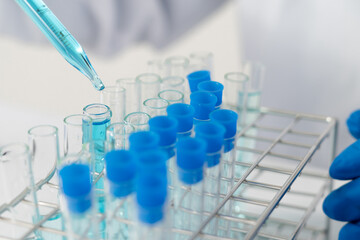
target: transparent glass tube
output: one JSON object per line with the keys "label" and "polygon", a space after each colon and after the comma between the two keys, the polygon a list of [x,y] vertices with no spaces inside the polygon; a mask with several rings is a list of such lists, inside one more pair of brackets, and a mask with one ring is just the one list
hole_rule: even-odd
{"label": "transparent glass tube", "polygon": [[164,67],[163,68],[163,63],[161,59],[152,59],[147,62],[147,72],[151,73],[155,73],[161,76],[163,75]]}
{"label": "transparent glass tube", "polygon": [[[9,210],[11,219],[18,219],[37,222],[40,220],[37,198],[36,197],[35,186],[32,171],[31,164],[30,151],[27,145],[22,143],[16,143],[14,144],[10,144],[0,147],[0,203],[9,203],[28,186],[31,190],[30,195],[29,193],[30,201],[34,204],[23,206],[20,204],[14,207],[10,206]],[[11,236],[13,240],[20,238],[21,231],[19,227],[13,224],[9,224],[6,229],[4,228],[0,231],[7,236]],[[39,233],[35,233],[37,237],[41,237]]]}
{"label": "transparent glass tube", "polygon": [[135,132],[140,131],[144,131],[149,129],[148,121],[151,119],[150,115],[144,112],[134,112],[127,115],[124,120],[125,122],[133,126]]}
{"label": "transparent glass tube", "polygon": [[224,92],[225,102],[227,107],[236,111],[239,115],[238,122],[243,125],[246,119],[247,100],[247,96],[249,85],[249,80],[248,76],[240,72],[232,72],[225,74],[225,82]]}
{"label": "transparent glass tube", "polygon": [[143,111],[147,113],[152,117],[158,116],[161,115],[166,115],[166,109],[169,105],[169,103],[167,100],[159,98],[149,98],[151,99],[146,99],[143,103]]}
{"label": "transparent glass tube", "polygon": [[170,89],[173,90],[177,90],[181,92],[184,92],[185,84],[185,80],[183,77],[177,76],[167,76],[169,77],[165,77],[162,79],[161,88],[162,90],[166,90]]}
{"label": "transparent glass tube", "polygon": [[130,114],[128,113],[139,111],[140,109],[140,104],[138,92],[138,86],[135,78],[121,78],[115,81],[117,86],[125,88],[126,92],[125,101],[125,114]]}
{"label": "transparent glass tube", "polygon": [[106,137],[107,151],[114,150],[124,149],[128,149],[129,147],[129,143],[128,139],[130,134],[135,131],[135,127],[130,124],[125,122],[122,122],[118,123],[114,123],[110,125],[109,126],[106,131]]}
{"label": "transparent glass tube", "polygon": [[192,72],[202,70],[207,70],[213,73],[213,55],[211,52],[201,51],[199,52],[195,52],[191,53],[189,57],[190,61],[189,68],[189,73]]}
{"label": "transparent glass tube", "polygon": [[176,103],[184,103],[184,94],[181,92],[177,90],[164,90],[160,92],[159,91],[158,98],[166,100],[169,104],[170,105]]}
{"label": "transparent glass tube", "polygon": [[83,146],[86,142],[91,140],[92,132],[92,120],[89,116],[82,114],[76,114],[65,117],[63,121],[64,125],[64,156],[71,154],[82,152]]}
{"label": "transparent glass tube", "polygon": [[[32,128],[28,131],[28,142],[32,159],[32,166],[35,183],[43,179],[52,171],[54,167],[60,163],[58,129],[57,127],[50,125],[40,125]],[[59,204],[58,192],[46,185],[45,185],[40,189],[38,190],[36,194],[39,201],[43,201],[54,204]],[[59,213],[45,223],[43,226],[58,229],[63,229],[63,221],[60,213]],[[45,239],[52,239],[56,240],[62,238],[52,233],[43,232],[41,236]],[[40,220],[48,214],[48,209],[39,207]],[[56,181],[56,179],[52,179],[51,181]]]}
{"label": "transparent glass tube", "polygon": [[124,87],[114,86],[109,86],[104,89],[104,90],[100,92],[100,101],[111,109],[112,115],[112,122],[122,122],[125,116],[126,108],[126,90]]}
{"label": "transparent glass tube", "polygon": [[136,78],[137,88],[138,90],[136,95],[135,96],[140,99],[140,103],[141,103],[140,107],[141,111],[143,109],[143,105],[142,104],[146,99],[155,98],[160,90],[161,78],[160,76],[154,73],[145,73],[138,75]]}
{"label": "transparent glass tube", "polygon": [[187,57],[181,56],[173,56],[165,59],[164,64],[165,77],[166,76],[178,76],[185,77],[187,73],[187,69],[189,65],[189,60]]}

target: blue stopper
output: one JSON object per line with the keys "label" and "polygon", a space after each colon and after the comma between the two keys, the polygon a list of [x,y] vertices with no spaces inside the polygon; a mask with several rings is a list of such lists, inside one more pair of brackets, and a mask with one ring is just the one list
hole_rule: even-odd
{"label": "blue stopper", "polygon": [[219,163],[221,155],[220,152],[222,147],[224,143],[225,128],[221,125],[217,123],[213,122],[208,122],[206,123],[201,123],[195,126],[195,137],[203,139],[207,144],[206,152],[207,154],[206,158],[207,166],[210,167],[216,166]]}
{"label": "blue stopper", "polygon": [[167,169],[166,164],[167,158],[168,160],[166,153],[160,150],[151,150],[153,151],[149,151],[142,153],[138,154],[137,163],[138,174],[144,174],[148,173],[157,174],[163,176],[166,180]]}
{"label": "blue stopper", "polygon": [[157,175],[149,174],[145,174],[138,177],[136,183],[136,198],[138,206],[138,216],[141,222],[151,224],[153,224],[163,219],[164,215],[164,205],[166,200],[167,194],[167,183],[166,178]]}
{"label": "blue stopper", "polygon": [[234,148],[234,138],[236,134],[237,128],[237,120],[238,116],[237,113],[231,110],[225,109],[214,110],[210,115],[210,119],[214,122],[218,123],[225,127],[226,131],[225,132],[224,139],[225,137],[224,146],[224,153],[228,152]]}
{"label": "blue stopper", "polygon": [[190,105],[182,103],[176,103],[167,107],[167,115],[176,119],[178,122],[177,132],[180,133],[187,132],[191,130],[193,126],[193,120],[195,111],[193,107]]}
{"label": "blue stopper", "polygon": [[213,94],[208,92],[202,91],[198,91],[193,93],[190,95],[190,105],[194,107],[195,111],[194,118],[201,120],[205,120],[209,119],[209,114],[214,110],[216,102],[217,102],[217,97]]}
{"label": "blue stopper", "polygon": [[59,172],[61,188],[63,193],[64,194],[68,204],[69,210],[74,213],[82,213],[89,209],[92,204],[91,193],[91,189],[90,170],[88,165],[76,163],[73,163],[62,168]]}
{"label": "blue stopper", "polygon": [[149,121],[150,131],[152,131],[158,134],[160,138],[159,146],[164,147],[162,146],[166,146],[173,145],[176,141],[176,137],[178,125],[178,123],[176,119],[171,117],[165,116],[157,116],[155,117],[150,119]]}
{"label": "blue stopper", "polygon": [[203,70],[199,70],[201,71],[196,71],[189,74],[187,77],[189,84],[191,93],[198,91],[198,84],[204,81],[211,81],[210,72],[211,71]]}
{"label": "blue stopper", "polygon": [[136,174],[136,155],[132,152],[124,150],[114,150],[109,152],[105,155],[106,171],[106,176],[109,181],[110,189],[111,194],[116,197],[125,197],[131,194],[134,190],[134,181]]}
{"label": "blue stopper", "polygon": [[349,117],[346,122],[348,127],[348,129],[351,135],[356,139],[360,139],[360,110],[355,110],[357,111],[352,112],[350,116]]}
{"label": "blue stopper", "polygon": [[199,82],[198,89],[200,91],[206,91],[212,93],[217,97],[217,101],[215,105],[216,108],[222,104],[222,98],[224,86],[220,83],[215,81],[205,81],[200,83]]}
{"label": "blue stopper", "polygon": [[140,131],[138,132],[132,133],[129,137],[129,149],[137,153],[145,152],[151,150],[158,149],[159,147],[160,138],[158,134],[154,132],[146,131]]}
{"label": "blue stopper", "polygon": [[195,184],[199,182],[203,179],[203,168],[206,156],[206,142],[201,139],[188,137],[184,138],[180,138],[176,145],[177,151],[177,157],[176,161],[178,168],[178,174],[179,178],[183,183],[191,185],[191,184]]}

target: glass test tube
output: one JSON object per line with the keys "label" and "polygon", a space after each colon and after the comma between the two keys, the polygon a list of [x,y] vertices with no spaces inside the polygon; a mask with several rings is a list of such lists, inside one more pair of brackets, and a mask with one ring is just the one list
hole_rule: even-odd
{"label": "glass test tube", "polygon": [[176,103],[183,103],[184,101],[184,94],[182,92],[175,90],[162,90],[164,91],[160,91],[158,95],[159,98],[167,101],[169,105]]}
{"label": "glass test tube", "polygon": [[196,91],[198,92],[193,92],[190,96],[190,105],[193,106],[194,110],[195,110],[194,115],[194,124],[198,124],[197,123],[209,121],[209,114],[214,110],[216,102],[217,102],[217,97],[213,94],[209,92],[201,91]]}
{"label": "glass test tube", "polygon": [[136,155],[132,152],[124,150],[115,150],[107,153],[105,157],[106,167],[106,190],[107,194],[106,203],[106,240],[125,240],[129,239],[129,232],[131,232],[131,225],[119,221],[116,219],[124,219],[134,221],[135,217],[132,211],[135,208],[134,203],[135,179],[137,170],[136,165]]}
{"label": "glass test tube", "polygon": [[67,239],[71,240],[90,239],[100,239],[98,234],[98,222],[96,218],[96,210],[92,188],[90,173],[90,169],[88,165],[80,163],[74,163],[64,166],[59,172],[60,179],[61,199],[61,207],[63,211],[65,219]]}
{"label": "glass test tube", "polygon": [[[57,127],[50,125],[39,125],[28,130],[28,142],[31,154],[34,179],[35,183],[43,179],[52,171],[55,166],[60,164],[58,129]],[[59,204],[58,193],[56,190],[46,185],[39,189],[36,194],[39,201],[43,201],[52,204]],[[60,213],[59,213],[47,221],[44,225],[45,227],[49,227],[57,229],[63,229],[63,221]],[[45,239],[52,239],[56,240],[61,238],[60,236],[47,232],[43,232],[41,236]],[[48,212],[47,208],[39,207],[40,221]],[[57,181],[54,177],[51,181]]]}
{"label": "glass test tube", "polygon": [[226,74],[225,75],[225,84],[224,93],[226,106],[231,109],[236,111],[239,115],[238,119],[240,124],[241,125],[245,124],[246,117],[247,101],[247,94],[248,90],[249,80],[248,76],[240,72],[231,72]]}
{"label": "glass test tube", "polygon": [[163,76],[164,72],[164,68],[163,63],[161,59],[152,59],[147,62],[147,72],[152,73],[159,74],[157,75]]}
{"label": "glass test tube", "polygon": [[201,139],[188,137],[180,139],[176,144],[177,155],[176,156],[176,163],[177,167],[176,171],[177,177],[176,182],[174,185],[174,203],[176,214],[174,226],[184,230],[195,231],[200,226],[203,217],[204,197],[204,168],[206,147],[206,143]]}
{"label": "glass test tube", "polygon": [[186,91],[185,90],[185,80],[183,77],[179,76],[167,76],[162,79],[161,88],[163,90],[176,90],[182,92]]}
{"label": "glass test tube", "polygon": [[126,90],[124,87],[114,86],[109,86],[100,92],[100,101],[111,109],[112,115],[112,122],[121,122],[124,120],[126,109]]}
{"label": "glass test tube", "polygon": [[[30,153],[29,147],[25,144],[21,143],[16,143],[3,146],[0,147],[0,203],[9,203],[26,188],[28,187],[32,190],[29,195],[30,201],[34,204],[23,206],[20,204],[16,206],[10,206],[9,209],[11,219],[25,220],[29,221],[38,222],[40,219],[37,199],[36,196],[35,185],[32,172]],[[11,237],[13,239],[19,239],[21,236],[21,228],[13,224],[9,224],[1,228],[2,235]],[[35,233],[37,237],[41,237],[40,233]]]}
{"label": "glass test tube", "polygon": [[116,122],[118,123],[113,123],[107,128],[106,133],[106,137],[107,151],[114,150],[127,149],[129,148],[129,144],[128,139],[130,134],[135,131],[135,129],[132,125],[125,122]]}
{"label": "glass test tube", "polygon": [[126,93],[125,100],[125,114],[127,114],[141,110],[140,109],[140,104],[138,92],[138,86],[135,78],[121,78],[115,81],[117,86],[125,88]]}
{"label": "glass test tube", "polygon": [[168,101],[160,98],[152,98],[145,100],[143,103],[143,111],[147,113],[152,117],[154,117],[160,115],[165,115],[166,113],[166,108],[168,107],[169,103]]}
{"label": "glass test tube", "polygon": [[[160,91],[161,77],[158,75],[154,73],[145,73],[138,75],[136,78],[137,90],[137,94],[136,96],[140,99],[140,103],[142,104],[144,101],[148,99],[157,97],[158,92]],[[140,110],[142,110],[143,106],[143,105],[140,105]]]}
{"label": "glass test tube", "polygon": [[199,71],[191,72],[191,73],[187,75],[187,77],[191,93],[198,91],[198,84],[205,81],[211,81],[211,79],[210,72],[206,70],[201,70]]}
{"label": "glass test tube", "polygon": [[83,149],[83,145],[87,142],[91,140],[92,132],[92,120],[89,116],[82,114],[76,114],[65,117],[63,121],[64,125],[64,156],[69,154],[80,153]]}
{"label": "glass test tube", "polygon": [[177,134],[177,138],[185,137],[187,136],[191,136],[193,127],[194,115],[195,111],[193,107],[190,105],[182,103],[176,103],[167,107],[167,115],[176,119],[178,123]]}
{"label": "glass test tube", "polygon": [[125,120],[124,118],[125,123],[127,123],[133,126],[135,132],[138,131],[144,131],[149,129],[148,121],[149,121],[151,117],[150,116],[148,113],[142,112],[134,112],[125,116]]}
{"label": "glass test tube", "polygon": [[190,61],[189,68],[189,73],[192,72],[200,70],[207,70],[211,72],[212,74],[213,68],[213,55],[211,52],[201,51],[199,52],[195,52],[191,53],[189,57]]}
{"label": "glass test tube", "polygon": [[164,64],[164,68],[165,76],[178,76],[185,77],[187,72],[187,69],[189,65],[189,59],[185,57],[181,56],[173,56],[165,59]]}
{"label": "glass test tube", "polygon": [[200,91],[204,91],[209,92],[213,94],[217,97],[217,101],[215,105],[215,109],[217,109],[221,108],[224,85],[220,83],[215,81],[205,81],[198,84],[198,88]]}

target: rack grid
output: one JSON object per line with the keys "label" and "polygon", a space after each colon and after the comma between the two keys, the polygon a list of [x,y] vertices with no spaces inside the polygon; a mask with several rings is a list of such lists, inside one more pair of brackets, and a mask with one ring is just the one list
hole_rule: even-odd
{"label": "rack grid", "polygon": [[[306,165],[313,159],[330,162],[333,158],[335,153],[337,122],[334,118],[278,110],[263,107],[258,110],[247,114],[247,123],[240,130],[237,135],[236,145],[235,180],[230,191],[220,194],[220,203],[210,212],[205,212],[205,218],[199,229],[193,232],[175,228],[170,230],[190,239],[272,239],[276,240],[295,239],[327,239],[329,234],[329,220],[321,214],[312,214],[316,209],[325,193],[331,189],[332,183],[325,169],[319,170]],[[6,226],[16,225],[18,237],[12,238],[0,231],[0,240],[23,239],[29,239],[37,232],[42,232],[45,239],[66,239],[61,227],[55,227],[48,223],[52,220],[61,219],[61,210],[56,201],[58,189],[55,165],[50,173],[36,184],[36,190],[45,192],[53,197],[43,197],[40,193],[38,197],[39,205],[43,213],[41,221],[34,225],[29,217],[15,218],[10,217],[9,211],[20,211],[33,204],[28,197],[31,189],[26,189],[9,203],[0,206],[0,229],[6,229]],[[220,230],[217,235],[208,233],[207,225],[216,220]],[[131,220],[117,218],[119,222],[131,225]],[[221,181],[226,182],[231,182],[225,175]],[[106,216],[99,214],[99,219],[103,220]],[[315,218],[313,225],[309,219],[313,217]],[[320,146],[326,151],[319,151]]]}

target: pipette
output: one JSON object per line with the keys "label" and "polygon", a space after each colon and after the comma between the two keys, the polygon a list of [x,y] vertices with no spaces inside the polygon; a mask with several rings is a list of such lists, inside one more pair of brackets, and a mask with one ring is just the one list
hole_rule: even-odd
{"label": "pipette", "polygon": [[42,0],[16,0],[20,7],[22,8],[45,35],[60,53],[68,62],[85,75],[92,83],[95,88],[100,91],[105,88],[105,87],[92,66],[88,58],[83,49],[80,45],[70,33],[52,12],[45,4]]}

